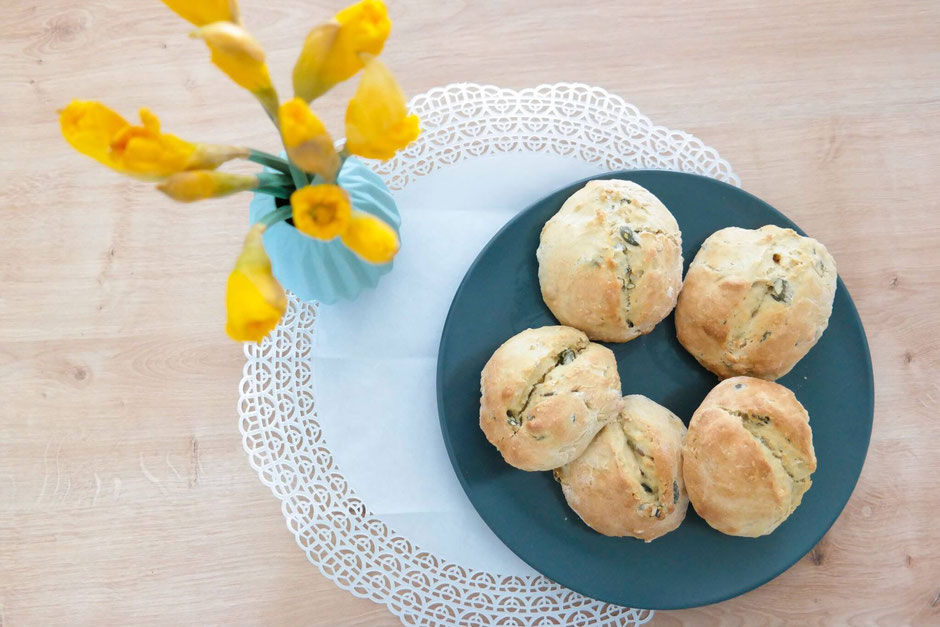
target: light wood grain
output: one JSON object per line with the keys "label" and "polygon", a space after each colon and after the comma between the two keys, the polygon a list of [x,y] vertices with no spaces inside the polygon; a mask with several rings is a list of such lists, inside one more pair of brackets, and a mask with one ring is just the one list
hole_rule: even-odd
{"label": "light wood grain", "polygon": [[[154,1],[3,0],[0,4],[0,135],[3,225],[0,275],[0,625],[149,623],[396,624],[388,610],[338,590],[309,564],[285,528],[277,500],[260,484],[241,450],[234,408],[243,357],[222,331],[224,280],[244,235],[246,197],[180,206],[71,152],[59,136],[54,112],[73,98],[100,98],[129,116],[139,106],[150,106],[176,135],[276,150],[278,144],[255,102],[210,66],[201,43],[185,37],[190,27]],[[843,514],[817,548],[781,577],[742,597],[706,608],[657,614],[654,624],[939,624],[940,596],[940,454],[940,201],[940,3],[926,1],[728,2],[426,2],[389,2],[396,29],[384,55],[409,94],[449,82],[474,81],[516,88],[564,80],[595,83],[623,96],[660,124],[693,132],[730,159],[746,188],[779,208],[829,247],[859,308],[871,344],[877,387],[873,442],[858,487]],[[242,1],[246,22],[265,47],[283,94],[296,51],[308,27],[338,9],[339,2],[294,0],[272,3]],[[319,107],[336,129],[345,90]]]}

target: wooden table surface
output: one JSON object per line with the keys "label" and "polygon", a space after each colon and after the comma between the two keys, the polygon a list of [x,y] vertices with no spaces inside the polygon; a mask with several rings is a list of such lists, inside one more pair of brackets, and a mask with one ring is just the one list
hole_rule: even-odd
{"label": "wooden table surface", "polygon": [[[186,37],[190,27],[155,1],[3,0],[0,4],[0,128],[3,228],[0,271],[0,625],[175,623],[396,624],[385,607],[354,598],[317,573],[286,529],[278,502],[258,480],[241,449],[236,407],[243,352],[223,334],[225,281],[245,232],[247,196],[191,205],[174,204],[144,184],[112,173],[73,152],[60,137],[55,112],[73,98],[103,100],[128,116],[146,105],[178,136],[277,150],[276,138],[254,101],[213,68],[201,43]],[[940,3],[930,1],[726,2],[422,1],[389,3],[395,26],[385,57],[409,95],[450,82],[470,81],[519,88],[545,82],[577,81],[600,85],[634,103],[657,123],[695,133],[731,161],[745,188],[782,210],[830,248],[867,328],[876,379],[876,413],[869,457],[848,507],[817,548],[779,578],[734,600],[695,610],[657,613],[654,624],[940,624],[940,535],[935,522],[940,506],[940,201]],[[266,48],[275,80],[287,95],[292,64],[306,30],[341,6],[334,0],[242,1],[245,22]],[[347,87],[319,106],[337,129]]]}

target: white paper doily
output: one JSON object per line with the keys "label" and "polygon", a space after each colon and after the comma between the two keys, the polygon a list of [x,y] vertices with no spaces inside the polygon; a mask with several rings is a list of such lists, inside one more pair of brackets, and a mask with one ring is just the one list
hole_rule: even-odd
{"label": "white paper doily", "polygon": [[[532,572],[492,538],[465,500],[447,463],[437,425],[432,362],[446,307],[467,264],[490,235],[515,211],[571,180],[599,171],[634,168],[662,168],[704,174],[736,185],[740,183],[728,163],[694,136],[652,124],[631,105],[600,88],[577,84],[555,84],[517,91],[473,84],[460,84],[434,89],[413,99],[409,105],[421,118],[423,132],[417,141],[391,161],[371,164],[394,192],[403,212],[403,247],[394,269],[373,292],[348,305],[319,309],[291,298],[283,322],[260,346],[246,343],[239,409],[244,448],[261,479],[282,502],[282,510],[299,546],[323,574],[354,595],[384,604],[406,624],[637,625],[648,621],[653,612],[609,605],[579,595]],[[463,185],[475,193],[454,194],[454,212],[444,218],[419,204]],[[451,245],[423,251],[444,226],[463,235]],[[375,409],[382,408],[395,428],[362,436],[362,425],[380,424]],[[411,321],[392,337],[377,311]],[[394,395],[375,391],[385,379],[394,379]],[[487,187],[504,202],[500,211],[493,210]],[[388,406],[399,398],[415,406],[397,410]],[[317,316],[330,332],[313,334]],[[402,365],[401,351],[422,367]],[[393,364],[390,369],[372,367],[383,357]],[[413,300],[434,301],[414,312]],[[406,424],[409,414],[420,415],[420,424]],[[349,382],[362,372],[361,391]]]}

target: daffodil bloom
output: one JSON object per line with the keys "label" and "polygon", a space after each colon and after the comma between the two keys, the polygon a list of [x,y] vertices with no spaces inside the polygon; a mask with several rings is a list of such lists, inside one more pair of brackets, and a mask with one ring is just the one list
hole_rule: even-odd
{"label": "daffodil bloom", "polygon": [[322,122],[302,99],[295,98],[282,104],[279,110],[280,128],[288,156],[295,164],[305,171],[317,174],[329,181],[334,180],[340,164],[339,158],[330,135]]}
{"label": "daffodil bloom", "polygon": [[361,54],[379,55],[392,27],[384,3],[379,0],[363,0],[338,12],[332,21],[313,28],[306,38],[300,55],[293,71],[294,94],[308,102],[325,93],[335,85],[355,75],[364,65]]}
{"label": "daffodil bloom", "polygon": [[342,240],[345,245],[362,258],[370,263],[381,264],[390,262],[399,250],[399,240],[393,228],[379,218],[363,212],[355,211],[352,215],[348,227],[342,235]]}
{"label": "daffodil bloom", "polygon": [[178,172],[195,169],[213,169],[232,158],[245,158],[250,154],[246,148],[191,143],[169,134],[161,133],[159,120],[147,109],[140,109],[142,126],[132,126],[121,116],[101,103],[93,101],[73,101],[60,114],[61,132],[70,145],[78,151],[122,173],[149,180],[158,180]]}
{"label": "daffodil bloom", "polygon": [[286,296],[284,290],[273,276],[270,261],[264,249],[262,237],[266,226],[258,222],[249,230],[243,249],[228,279],[226,295],[227,325],[226,332],[233,340],[259,342],[276,326],[286,310]]}
{"label": "daffodil bloom", "polygon": [[164,4],[180,16],[196,26],[201,26],[220,21],[239,22],[238,6],[236,0],[163,0]]}
{"label": "daffodil bloom", "polygon": [[330,240],[344,233],[349,223],[351,214],[351,206],[347,193],[340,187],[332,183],[301,187],[291,195],[292,216],[295,227],[307,235],[323,240]]}
{"label": "daffodil bloom", "polygon": [[277,110],[277,97],[265,61],[265,52],[249,32],[239,25],[229,22],[215,22],[202,27],[193,33],[193,36],[203,39],[210,50],[212,62],[236,83],[256,96],[270,116],[276,120]]}
{"label": "daffodil bloom", "polygon": [[255,189],[259,186],[259,179],[258,175],[237,174],[210,170],[195,170],[173,174],[156,187],[162,192],[175,200],[182,202],[191,202],[206,199],[225,196],[235,193]]}
{"label": "daffodil bloom", "polygon": [[89,101],[73,101],[59,113],[61,134],[75,150],[111,167],[114,167],[111,151],[111,141],[130,125],[122,116],[99,102]]}
{"label": "daffodil bloom", "polygon": [[346,148],[350,153],[369,158],[386,160],[392,158],[397,151],[405,147],[418,137],[420,130],[417,116],[408,114],[404,95],[389,70],[377,58],[369,58],[355,94],[348,104],[345,121],[347,138]]}

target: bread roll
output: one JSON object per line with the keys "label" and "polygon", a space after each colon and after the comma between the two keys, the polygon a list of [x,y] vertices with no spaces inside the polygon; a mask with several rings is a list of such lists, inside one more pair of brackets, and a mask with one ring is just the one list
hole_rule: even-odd
{"label": "bread roll", "polygon": [[530,471],[550,470],[569,462],[581,454],[601,428],[616,417],[621,405],[620,381],[613,352],[601,345],[590,343],[584,333],[568,327],[550,326],[524,331],[506,341],[491,357],[482,371],[481,390],[480,426],[487,438],[502,454],[506,462],[520,469]]}
{"label": "bread roll", "polygon": [[593,180],[572,195],[543,228],[537,253],[541,291],[546,304],[560,322],[584,331],[590,339],[613,342],[625,342],[649,332],[675,308],[682,280],[681,234],[675,219],[665,206],[651,193],[636,183],[620,180]]}
{"label": "bread roll", "polygon": [[697,513],[712,527],[729,535],[755,537],[771,533],[796,509],[811,484],[810,474],[817,469],[808,414],[790,390],[778,384],[751,377],[734,377],[719,383],[706,397],[691,419],[683,451],[683,473],[690,500]]}
{"label": "bread roll", "polygon": [[560,482],[567,502],[588,526],[605,535],[635,537],[649,542],[677,528],[685,517],[688,501],[681,472],[681,451],[686,429],[681,420],[664,407],[643,396],[633,395],[624,398],[624,405],[616,421],[604,427],[580,457],[555,471],[556,478]]}
{"label": "bread roll", "polygon": [[745,375],[774,380],[786,374],[816,343],[827,326],[832,309],[837,279],[835,262],[824,246],[814,239],[800,236],[792,230],[769,225],[756,230],[733,227],[717,231],[706,240],[690,265],[679,299],[675,317],[678,340],[703,366],[722,378]]}

